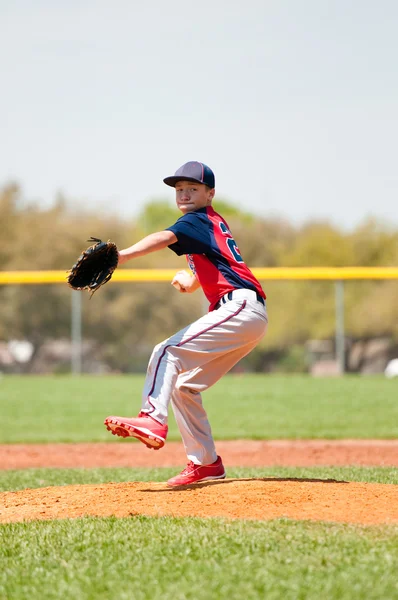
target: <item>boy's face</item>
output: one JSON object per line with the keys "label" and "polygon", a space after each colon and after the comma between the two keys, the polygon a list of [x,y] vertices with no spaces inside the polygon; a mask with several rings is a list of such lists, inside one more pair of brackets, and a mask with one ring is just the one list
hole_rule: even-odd
{"label": "boy's face", "polygon": [[215,193],[215,189],[211,189],[204,184],[187,181],[180,181],[175,185],[176,195],[176,204],[180,211],[185,214],[210,205]]}

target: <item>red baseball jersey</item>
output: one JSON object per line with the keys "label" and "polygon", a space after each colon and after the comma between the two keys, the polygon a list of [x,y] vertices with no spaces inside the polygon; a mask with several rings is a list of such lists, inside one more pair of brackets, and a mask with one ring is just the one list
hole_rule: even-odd
{"label": "red baseball jersey", "polygon": [[167,229],[173,232],[176,236],[178,241],[168,247],[178,255],[187,255],[188,264],[200,283],[206,297],[210,304],[209,310],[212,311],[222,296],[236,289],[249,289],[257,292],[264,300],[266,296],[259,282],[244,262],[238,247],[225,220],[210,206],[186,214],[179,218],[176,223]]}

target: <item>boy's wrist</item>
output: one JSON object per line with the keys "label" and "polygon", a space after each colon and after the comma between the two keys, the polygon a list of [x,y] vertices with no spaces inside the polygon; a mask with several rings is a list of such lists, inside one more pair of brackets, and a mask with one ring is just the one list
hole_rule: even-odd
{"label": "boy's wrist", "polygon": [[129,256],[126,252],[122,250],[123,251],[119,251],[118,256],[118,263],[119,265],[124,263],[129,260]]}

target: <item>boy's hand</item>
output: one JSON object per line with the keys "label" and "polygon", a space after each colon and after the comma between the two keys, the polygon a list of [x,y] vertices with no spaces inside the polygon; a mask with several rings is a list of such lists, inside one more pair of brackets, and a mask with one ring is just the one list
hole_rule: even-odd
{"label": "boy's hand", "polygon": [[176,289],[182,293],[191,293],[195,291],[200,285],[198,281],[194,275],[190,274],[187,271],[183,270],[178,272],[177,272],[173,279],[171,283]]}

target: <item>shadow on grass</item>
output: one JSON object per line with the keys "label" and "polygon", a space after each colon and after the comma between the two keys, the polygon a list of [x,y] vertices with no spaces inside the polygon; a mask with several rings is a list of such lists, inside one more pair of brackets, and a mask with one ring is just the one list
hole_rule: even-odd
{"label": "shadow on grass", "polygon": [[348,484],[349,482],[343,480],[329,479],[307,478],[283,477],[267,477],[263,478],[238,478],[214,480],[206,481],[185,485],[170,487],[160,490],[146,489],[141,491],[155,493],[159,493],[185,490],[186,491],[212,486],[218,486],[238,482],[252,482],[256,481],[271,482],[292,482],[315,483],[322,483],[329,484],[331,483]]}

